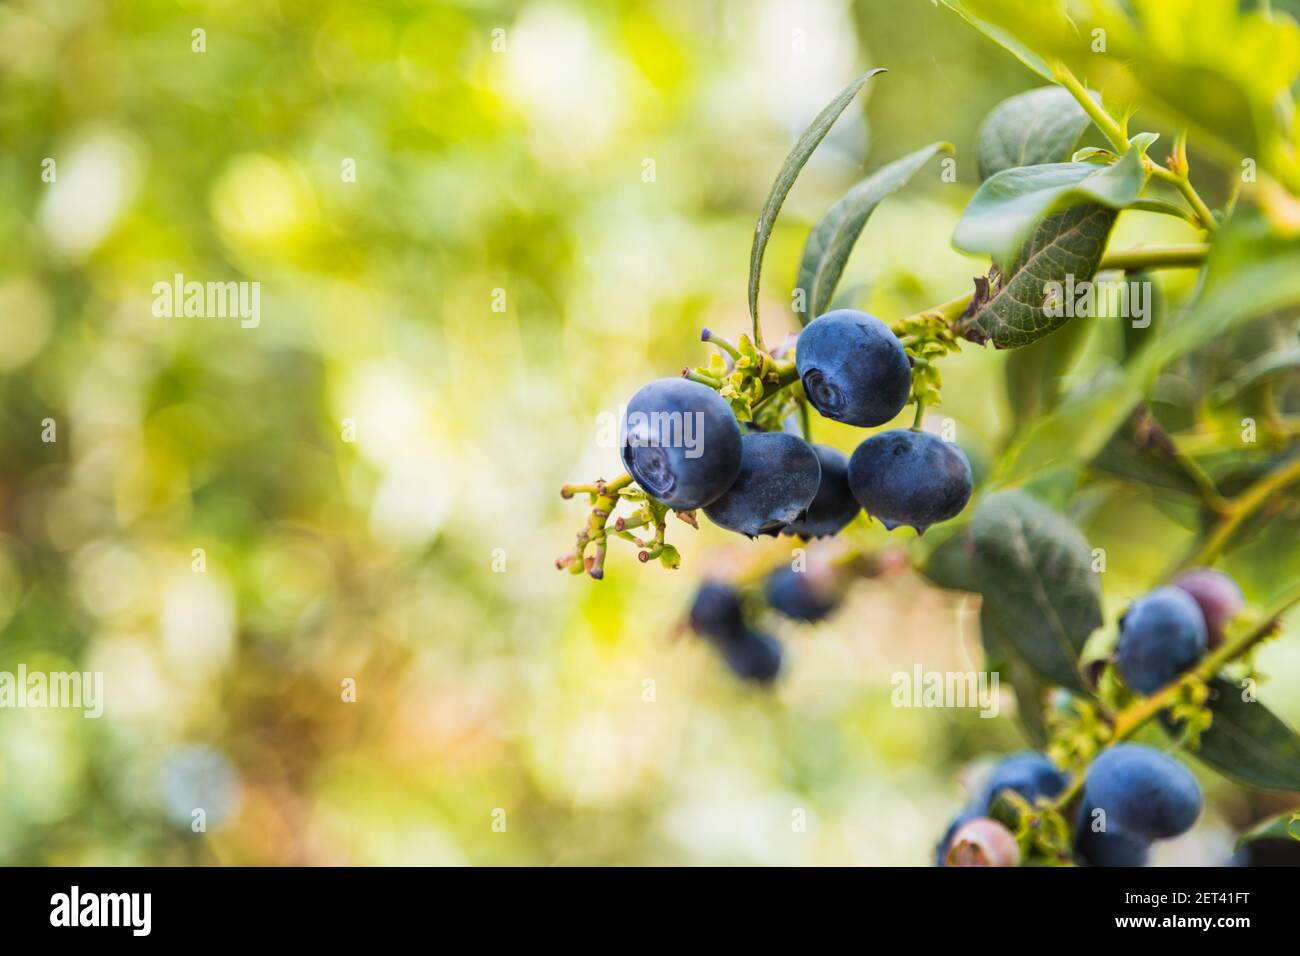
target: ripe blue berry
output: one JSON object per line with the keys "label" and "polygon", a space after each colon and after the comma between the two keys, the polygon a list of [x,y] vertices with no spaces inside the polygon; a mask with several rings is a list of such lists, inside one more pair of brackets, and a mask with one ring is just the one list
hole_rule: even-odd
{"label": "ripe blue berry", "polygon": [[966,505],[972,490],[972,473],[966,456],[957,446],[929,433],[903,429],[894,429],[874,435],[859,445],[849,461],[848,482],[853,495],[869,515],[880,520],[889,531],[901,525],[911,525],[921,534],[931,525],[954,517]]}
{"label": "ripe blue berry", "polygon": [[809,622],[816,622],[825,618],[836,608],[838,601],[829,582],[824,580],[824,576],[809,572],[797,572],[787,565],[777,569],[768,577],[765,588],[765,595],[772,608],[788,618]]}
{"label": "ripe blue berry", "polygon": [[629,402],[624,420],[622,458],[630,473],[648,494],[675,510],[691,510],[711,503],[730,487],[741,467],[741,434],[728,403],[708,386],[677,377],[653,381],[639,390]]}
{"label": "ripe blue berry", "polygon": [[855,518],[861,509],[849,488],[847,475],[849,458],[843,452],[825,445],[815,444],[811,446],[817,455],[821,468],[821,478],[817,493],[808,509],[806,516],[791,523],[782,530],[782,534],[795,535],[807,539],[834,535]]}
{"label": "ripe blue berry", "polygon": [[1119,744],[1103,752],[1089,767],[1084,787],[1082,828],[1090,830],[1097,809],[1104,811],[1104,831],[1143,841],[1171,838],[1185,832],[1194,824],[1202,808],[1202,792],[1193,775],[1178,761],[1153,748],[1137,744]]}
{"label": "ripe blue berry", "polygon": [[739,594],[730,586],[715,582],[704,582],[696,593],[689,615],[690,625],[695,632],[703,636],[720,640],[729,639],[744,634],[745,626],[742,606]]}
{"label": "ripe blue berry", "polygon": [[880,425],[894,418],[906,404],[911,386],[911,365],[902,344],[885,323],[871,315],[856,310],[842,309],[826,313],[810,323],[799,336],[796,347],[796,368],[809,401],[824,417],[849,424],[866,427]]}
{"label": "ripe blue berry", "polygon": [[1099,867],[1140,867],[1146,865],[1151,842],[1119,831],[1095,831],[1090,828],[1086,816],[1075,839],[1075,850],[1088,865]]}
{"label": "ripe blue berry", "polygon": [[1186,591],[1173,587],[1161,587],[1133,603],[1121,622],[1121,632],[1117,648],[1118,668],[1129,686],[1143,694],[1150,694],[1169,683],[1203,657],[1208,646],[1205,619],[1196,601]]}
{"label": "ripe blue berry", "polygon": [[782,651],[780,644],[767,635],[752,631],[747,631],[726,641],[720,641],[717,645],[730,669],[739,679],[759,684],[771,684],[781,671]]}
{"label": "ripe blue berry", "polygon": [[784,527],[804,514],[815,496],[820,482],[820,464],[811,447],[802,439],[784,432],[746,434],[741,438],[741,467],[732,485],[716,500],[704,508],[705,514],[716,524],[726,529],[754,537],[760,534],[775,535]]}
{"label": "ripe blue berry", "polygon": [[1202,611],[1207,631],[1207,645],[1211,650],[1223,642],[1225,626],[1244,608],[1244,599],[1240,589],[1232,578],[1219,571],[1201,568],[1190,571],[1173,582],[1173,586],[1187,592],[1196,602]]}
{"label": "ripe blue berry", "polygon": [[1021,751],[1004,758],[997,766],[974,800],[972,807],[980,814],[987,813],[991,808],[997,795],[1005,790],[1013,790],[1032,805],[1039,798],[1053,799],[1066,785],[1069,779],[1044,755],[1034,751]]}

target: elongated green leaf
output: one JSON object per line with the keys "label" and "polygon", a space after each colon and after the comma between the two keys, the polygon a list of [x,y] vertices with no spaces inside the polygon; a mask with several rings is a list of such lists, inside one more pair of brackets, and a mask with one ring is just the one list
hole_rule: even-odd
{"label": "elongated green leaf", "polygon": [[1197,498],[1201,495],[1200,487],[1181,462],[1161,440],[1153,440],[1145,431],[1146,423],[1133,415],[1108,441],[1090,463],[1092,467],[1108,474],[1148,486],[1163,488]]}
{"label": "elongated green leaf", "polygon": [[1014,426],[1017,431],[1027,423],[1036,419],[1056,407],[1062,394],[1061,384],[1087,340],[1094,325],[1088,322],[1068,323],[1058,334],[1042,337],[1026,347],[1016,349],[1008,356],[1004,369],[1004,378]]}
{"label": "elongated green leaf", "polygon": [[1020,439],[1009,448],[999,463],[995,480],[1004,484],[1020,483],[1043,468],[1083,463],[1093,458],[1122,424],[1143,396],[1142,388],[1114,366],[1104,366],[1093,377],[1089,383],[1074,392],[1062,402],[1055,411],[1029,426]]}
{"label": "elongated green leaf", "polygon": [[1200,296],[1191,310],[1162,335],[1149,338],[1145,346],[1128,360],[1124,370],[1105,368],[1089,386],[1062,403],[1056,412],[1039,420],[1003,457],[994,479],[1003,484],[1016,484],[1043,466],[1083,462],[1095,456],[1138,404],[1159,370],[1237,327],[1285,307],[1300,304],[1300,238],[1283,238],[1272,235],[1265,219],[1254,210],[1239,210],[1215,235]]}
{"label": "elongated green leaf", "polygon": [[1063,162],[1070,159],[1074,146],[1091,120],[1069,92],[1058,85],[1031,90],[1003,100],[992,109],[981,125],[977,143],[977,158],[980,177],[984,180],[997,173],[1014,167]]}
{"label": "elongated green leaf", "polygon": [[1300,736],[1259,701],[1244,701],[1241,689],[1223,679],[1217,678],[1210,683],[1213,695],[1208,705],[1214,717],[1210,727],[1202,733],[1197,747],[1192,751],[1199,760],[1226,776],[1244,785],[1261,789],[1300,790]]}
{"label": "elongated green leaf", "polygon": [[832,299],[850,253],[868,219],[882,200],[899,189],[931,158],[940,153],[953,153],[952,144],[940,142],[930,145],[886,165],[859,183],[833,205],[811,232],[805,245],[796,286],[805,309],[799,315],[802,325],[826,311]]}
{"label": "elongated green leaf", "polygon": [[1026,492],[1015,490],[995,493],[985,498],[970,523],[976,554],[975,575],[993,626],[1033,670],[1062,686],[1086,692],[1078,667],[1079,654],[1087,638],[1102,622],[1098,581],[1091,569],[1091,551],[1081,533],[1068,519]]}
{"label": "elongated green leaf", "polygon": [[1263,354],[1246,365],[1229,380],[1218,387],[1213,394],[1213,401],[1220,404],[1230,401],[1242,393],[1266,380],[1282,374],[1295,374],[1300,372],[1300,347]]}
{"label": "elongated green leaf", "polygon": [[1017,707],[1017,720],[1030,743],[1037,748],[1045,747],[1049,736],[1044,713],[1046,692],[1049,686],[1017,653],[1009,635],[1003,630],[1001,622],[992,605],[987,602],[981,608],[980,620],[981,638],[985,654],[985,669],[999,674],[1001,679],[1009,682],[1016,695]]}
{"label": "elongated green leaf", "polygon": [[979,588],[974,569],[974,542],[965,530],[953,535],[932,550],[920,569],[922,574],[936,586],[948,590],[977,592]]}
{"label": "elongated green leaf", "polygon": [[1239,836],[1234,849],[1238,849],[1247,844],[1261,840],[1274,839],[1300,841],[1300,810],[1287,810],[1261,821]]}
{"label": "elongated green leaf", "polygon": [[976,16],[972,13],[958,0],[942,0],[943,4],[988,37],[1012,54],[1026,66],[1045,80],[1052,81],[1053,77],[1050,68],[1043,58],[1031,50],[1007,31],[998,26]]}
{"label": "elongated green leaf", "polygon": [[751,251],[748,296],[751,317],[757,319],[760,276],[764,252],[777,216],[799,173],[834,123],[869,78],[886,71],[878,68],[864,73],[846,86],[818,115],[800,137],[782,165],[758,219]]}
{"label": "elongated green leaf", "polygon": [[[1100,204],[1080,205],[1046,218],[1038,225],[1010,265],[1000,271],[995,269],[987,282],[977,279],[977,291],[960,324],[965,336],[977,342],[992,342],[996,348],[1022,348],[1071,321],[1058,287],[1063,288],[1072,278],[1074,283],[1091,280],[1099,266],[1118,213]],[[1051,295],[1059,308],[1048,305]]]}
{"label": "elongated green leaf", "polygon": [[1091,163],[1053,163],[1006,169],[992,176],[982,184],[968,205],[954,232],[953,243],[957,248],[973,253],[990,255],[999,265],[1007,262],[1047,215],[1081,205],[1100,205],[1117,211],[1136,200],[1147,179],[1142,153],[1132,148],[1115,164],[1103,166]]}

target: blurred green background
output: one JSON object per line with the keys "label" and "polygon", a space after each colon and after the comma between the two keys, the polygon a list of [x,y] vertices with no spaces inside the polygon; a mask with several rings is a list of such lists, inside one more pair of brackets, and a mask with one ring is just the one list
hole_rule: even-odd
{"label": "blurred green background", "polygon": [[[842,119],[792,192],[768,252],[763,299],[769,343],[793,329],[788,296],[806,229],[862,173],[937,139],[957,145],[957,183],[942,182],[935,164],[876,212],[845,274],[863,306],[889,319],[965,292],[982,265],[951,250],[950,231],[975,185],[974,131],[991,105],[1037,82],[1020,64],[931,2],[413,2],[17,0],[0,7],[0,580],[0,669],[103,671],[107,712],[0,709],[0,864],[923,864],[961,796],[960,770],[974,758],[1022,746],[1008,700],[998,721],[966,711],[892,709],[894,671],[976,669],[980,659],[974,600],[932,590],[910,573],[863,583],[829,625],[781,628],[791,672],[773,695],[739,688],[705,646],[674,635],[696,580],[790,545],[737,543],[715,529],[671,526],[684,568],[642,567],[616,543],[603,583],[555,572],[584,514],[557,487],[621,471],[596,426],[643,382],[703,361],[701,325],[734,335],[747,327],[744,284],[754,220],[777,168],[801,128],[846,81],[872,65],[889,68]],[[1111,612],[1147,587],[1186,533],[1158,496],[1120,492],[1097,499],[1083,527],[1111,556],[1104,583]],[[969,346],[946,365],[943,406],[972,455],[991,454],[1008,426],[999,354]],[[190,281],[260,281],[262,321],[154,316],[152,286],[179,273]],[[1222,862],[1237,828],[1270,804],[1207,776],[1212,806],[1193,834],[1157,848],[1157,862]],[[1300,721],[1300,655],[1293,640],[1261,654],[1270,706]],[[1126,215],[1116,243],[1194,239],[1178,221]],[[1237,560],[1294,573],[1267,540]],[[819,421],[819,438],[851,449],[856,432]],[[206,809],[207,832],[191,832],[192,807]],[[1190,276],[1170,274],[1167,292],[1185,292]]]}

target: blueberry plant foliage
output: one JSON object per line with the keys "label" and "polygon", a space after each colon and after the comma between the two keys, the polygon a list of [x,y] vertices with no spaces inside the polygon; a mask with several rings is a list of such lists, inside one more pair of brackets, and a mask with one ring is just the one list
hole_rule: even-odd
{"label": "blueberry plant foliage", "polygon": [[[699,587],[689,624],[744,681],[770,685],[783,669],[780,645],[767,631],[776,616],[812,624],[833,615],[851,581],[911,564],[937,587],[978,596],[985,663],[1015,689],[1020,727],[1034,749],[1003,759],[942,836],[933,859],[940,865],[1142,865],[1154,843],[1189,830],[1201,813],[1202,793],[1180,752],[1247,788],[1300,792],[1300,735],[1258,700],[1255,649],[1282,632],[1281,617],[1300,600],[1296,571],[1300,536],[1300,123],[1294,121],[1300,26],[1283,15],[1216,4],[1216,48],[1207,51],[1202,6],[1185,0],[1145,5],[1141,19],[1110,0],[1083,1],[1068,22],[1056,4],[942,0],[943,4],[1012,54],[1047,84],[997,104],[979,130],[977,166],[981,182],[954,228],[953,244],[989,262],[965,293],[915,314],[881,319],[835,299],[851,251],[879,204],[952,146],[936,141],[872,172],[831,207],[808,235],[790,299],[802,332],[770,348],[759,323],[759,288],[767,239],[797,176],[835,122],[879,69],[854,78],[814,119],[783,163],[757,221],[748,276],[749,331],[732,339],[706,329],[700,338],[715,350],[703,364],[645,386],[629,403],[621,438],[625,474],[561,490],[589,504],[575,547],[557,566],[602,579],[611,543],[628,542],[642,563],[681,564],[668,534],[672,516],[697,528],[700,514],[743,536],[787,535],[824,553]],[[1100,583],[1104,562],[1075,523],[1104,493],[1172,494],[1189,544],[1117,614],[1107,614]],[[942,401],[941,365],[964,346],[1008,350],[1004,376],[1013,424],[996,459],[975,470],[959,444],[921,429],[923,410]],[[1191,292],[1177,302],[1153,294],[1142,326],[1124,321],[1116,356],[1072,389],[1065,386],[1089,323],[1061,299],[1108,276],[1146,285],[1162,269],[1196,272]],[[1243,588],[1217,565],[1267,527],[1279,526],[1291,582]],[[1119,221],[1132,210],[1178,217],[1199,231],[1198,242],[1124,248],[1111,241]],[[811,440],[819,417],[870,430],[888,426],[910,405],[912,425],[865,432],[852,454]],[[1300,810],[1253,826],[1241,840],[1300,839]],[[903,540],[900,547],[870,551],[845,531],[873,518]],[[1161,375],[1185,369],[1196,390],[1173,403],[1160,391]],[[1236,364],[1206,360],[1207,346],[1244,341],[1252,357]],[[1193,182],[1188,140],[1197,144],[1197,179],[1227,197],[1212,209]],[[1173,136],[1129,128],[1140,107]]]}

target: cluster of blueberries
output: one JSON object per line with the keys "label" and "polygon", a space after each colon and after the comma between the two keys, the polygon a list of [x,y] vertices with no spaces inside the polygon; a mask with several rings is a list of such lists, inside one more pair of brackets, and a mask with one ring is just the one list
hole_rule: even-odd
{"label": "cluster of blueberries", "polygon": [[1120,621],[1120,635],[1116,651],[1116,664],[1127,685],[1142,694],[1152,694],[1198,663],[1207,652],[1223,642],[1225,626],[1243,609],[1244,601],[1241,591],[1228,575],[1210,569],[1196,569],[1182,576],[1171,585],[1154,590],[1133,603]]}
{"label": "cluster of blueberries", "polygon": [[[1153,841],[1175,837],[1190,828],[1200,814],[1203,796],[1195,779],[1181,764],[1157,750],[1138,744],[1121,744],[1104,751],[1088,769],[1075,825],[1074,848],[1078,859],[1093,866],[1144,866]],[[1211,569],[1196,569],[1134,601],[1121,620],[1115,662],[1127,686],[1145,695],[1168,685],[1223,642],[1225,627],[1245,606],[1241,591],[1229,576]],[[1003,760],[970,804],[953,820],[935,852],[938,865],[1017,865],[1020,850],[1008,829],[988,816],[996,798],[1004,790],[1013,790],[1030,803],[1053,799],[1066,787],[1067,777],[1042,754],[1024,751]]]}
{"label": "cluster of blueberries", "polygon": [[[1202,809],[1202,794],[1196,779],[1180,762],[1146,745],[1123,743],[1104,751],[1088,769],[1075,820],[1074,847],[1077,860],[1095,867],[1144,866],[1153,842],[1178,836],[1192,827]],[[1031,804],[1055,798],[1067,787],[1068,779],[1045,755],[1027,750],[1003,759],[968,806],[953,820],[936,849],[937,866],[1016,866],[1020,861],[1019,847],[1009,829],[989,816],[998,795],[1009,789]]]}
{"label": "cluster of blueberries", "polygon": [[[739,679],[766,685],[774,681],[780,672],[783,656],[781,645],[769,635],[756,630],[747,623],[741,595],[732,585],[707,580],[697,591],[689,615],[689,623],[692,629],[716,648],[728,666]],[[839,595],[835,587],[818,575],[812,575],[783,566],[768,574],[762,593],[768,605],[787,618],[812,623],[822,620],[833,612],[839,603]]]}
{"label": "cluster of blueberries", "polygon": [[[764,432],[749,426],[743,433],[727,402],[709,387],[681,378],[656,380],[640,389],[629,402],[624,420],[622,456],[629,472],[649,495],[677,511],[701,509],[716,525],[751,537],[784,533],[807,538],[834,535],[864,509],[890,529],[908,524],[920,532],[959,513],[970,497],[973,479],[969,462],[960,449],[932,434],[899,428],[875,434],[860,444],[851,457],[786,431]],[[911,386],[911,362],[897,336],[881,320],[862,312],[848,309],[829,312],[812,321],[798,337],[794,361],[808,402],[824,417],[863,428],[891,421],[907,403]]]}

